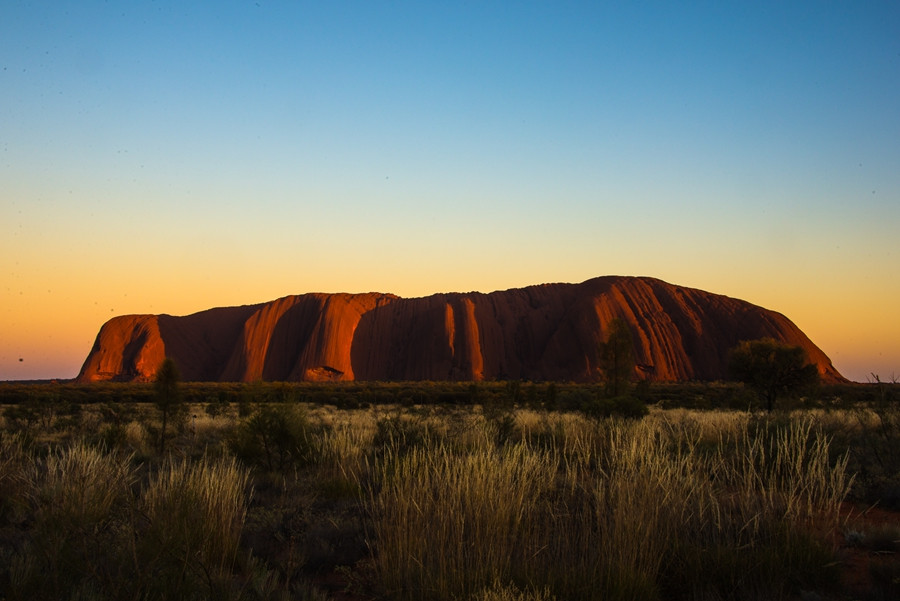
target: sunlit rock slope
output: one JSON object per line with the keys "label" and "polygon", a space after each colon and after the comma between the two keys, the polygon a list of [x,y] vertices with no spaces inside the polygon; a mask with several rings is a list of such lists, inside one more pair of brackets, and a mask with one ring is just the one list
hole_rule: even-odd
{"label": "sunlit rock slope", "polygon": [[103,325],[79,375],[78,381],[142,381],[151,379],[164,356],[173,357],[186,381],[492,380],[503,379],[589,381],[598,379],[598,346],[605,338],[610,321],[619,316],[631,326],[638,366],[634,375],[660,381],[713,380],[725,378],[727,351],[742,340],[769,337],[803,347],[826,381],[843,380],[826,355],[784,315],[740,300],[643,277],[606,276],[575,284],[547,284],[490,293],[449,293],[409,299],[387,294],[308,294],[286,297],[259,305],[217,308],[186,316],[138,315],[115,317]]}

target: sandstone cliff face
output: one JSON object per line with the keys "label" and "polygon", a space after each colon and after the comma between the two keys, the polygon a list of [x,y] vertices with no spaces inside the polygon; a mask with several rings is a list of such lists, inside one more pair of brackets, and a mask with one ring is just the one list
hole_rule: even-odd
{"label": "sandstone cliff face", "polygon": [[742,340],[770,337],[803,347],[825,380],[843,380],[826,355],[784,316],[740,300],[646,278],[608,276],[576,284],[550,284],[489,293],[452,293],[407,299],[385,294],[310,294],[291,296],[260,305],[214,309],[183,317],[145,315],[116,317],[103,326],[77,381],[150,380],[163,357],[173,357],[186,381],[479,380],[490,379],[516,379],[589,381],[598,379],[598,349],[613,318],[623,318],[631,327],[635,340],[636,375],[662,381],[724,379],[728,350]]}

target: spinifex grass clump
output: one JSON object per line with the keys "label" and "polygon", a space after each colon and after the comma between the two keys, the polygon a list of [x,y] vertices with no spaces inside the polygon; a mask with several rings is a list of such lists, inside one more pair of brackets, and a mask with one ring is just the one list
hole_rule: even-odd
{"label": "spinifex grass clump", "polygon": [[[193,463],[167,462],[154,473],[146,486],[138,486],[132,458],[81,444],[50,451],[44,458],[25,453],[19,444],[3,444],[3,448],[15,461],[16,471],[2,473],[17,487],[4,489],[10,500],[0,533],[0,597],[31,600],[81,598],[116,599],[222,598],[235,588],[234,570],[239,552],[239,539],[247,504],[248,472],[229,460],[201,459]],[[14,465],[3,460],[0,467]]]}
{"label": "spinifex grass clump", "polygon": [[76,590],[87,592],[107,588],[118,579],[118,560],[115,556],[121,533],[130,521],[131,485],[134,479],[128,460],[90,447],[77,445],[70,448],[50,453],[45,459],[31,460],[21,475],[26,481],[26,497],[31,517],[31,526],[28,541],[19,552],[10,557],[10,585],[15,596],[32,599],[57,599],[74,595]]}
{"label": "spinifex grass clump", "polygon": [[845,455],[834,464],[829,463],[828,440],[821,432],[814,431],[809,420],[773,427],[757,427],[746,422],[724,429],[715,448],[704,447],[698,463],[708,475],[708,482],[700,483],[710,502],[705,513],[689,513],[673,544],[670,559],[664,567],[662,577],[667,591],[706,598],[779,598],[799,591],[833,587],[837,585],[833,548],[828,541],[838,524],[840,504],[847,494],[852,479],[847,476]]}
{"label": "spinifex grass clump", "polygon": [[30,458],[25,449],[25,441],[22,435],[6,436],[0,435],[0,528],[10,523],[17,523],[25,510],[25,492],[28,481],[25,476],[26,469],[30,464]]}
{"label": "spinifex grass clump", "polygon": [[380,468],[382,490],[371,502],[375,513],[374,536],[380,573],[388,590],[407,597],[440,599],[473,594],[483,589],[499,575],[508,575],[520,565],[523,548],[528,542],[530,511],[534,501],[551,490],[556,467],[551,458],[531,452],[521,445],[500,450],[489,447],[479,452],[458,456],[452,454],[447,447],[405,449],[402,455],[386,456]]}
{"label": "spinifex grass clump", "polygon": [[205,590],[210,593],[227,580],[238,558],[240,535],[247,509],[248,472],[231,460],[211,460],[204,458],[194,462],[168,462],[155,476],[141,499],[141,511],[147,522],[138,528],[135,553],[145,561],[146,587],[163,595],[182,595],[186,591]]}
{"label": "spinifex grass clump", "polygon": [[513,584],[505,585],[499,583],[495,583],[491,586],[470,597],[469,601],[556,601],[556,598],[551,596],[547,589],[539,591],[521,590]]}
{"label": "spinifex grass clump", "polygon": [[376,469],[376,487],[369,503],[374,522],[372,540],[376,567],[387,590],[401,599],[459,599],[473,596],[496,582],[509,582],[523,590],[546,590],[559,599],[750,598],[774,598],[821,584],[829,575],[830,550],[825,534],[836,525],[837,509],[848,488],[844,461],[829,466],[827,440],[805,423],[772,430],[754,430],[746,421],[726,423],[715,446],[701,445],[695,433],[709,428],[686,428],[658,416],[638,422],[607,420],[571,430],[583,440],[559,439],[563,446],[520,444],[463,449],[442,445],[384,456]]}

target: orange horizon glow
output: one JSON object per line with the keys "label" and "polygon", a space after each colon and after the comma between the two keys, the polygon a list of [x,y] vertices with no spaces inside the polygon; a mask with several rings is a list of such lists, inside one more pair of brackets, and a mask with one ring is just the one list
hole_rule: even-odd
{"label": "orange horizon glow", "polygon": [[[261,303],[290,294],[302,294],[306,292],[360,292],[377,291],[397,294],[396,290],[350,288],[333,285],[331,289],[272,291],[265,297],[257,295],[244,297],[239,292],[217,289],[208,295],[196,290],[194,296],[172,297],[170,292],[150,293],[154,282],[147,282],[147,289],[134,300],[113,291],[92,289],[95,295],[69,295],[72,305],[81,309],[82,315],[60,309],[51,290],[44,299],[29,304],[30,321],[22,320],[5,329],[0,380],[49,379],[69,379],[76,375],[88,353],[102,324],[116,315],[159,313],[186,315],[217,306],[230,306]],[[705,289],[709,292],[726,294],[783,313],[804,331],[829,357],[839,372],[852,381],[867,382],[874,373],[886,381],[900,374],[895,357],[900,357],[900,331],[881,328],[878,323],[889,323],[893,307],[874,303],[854,310],[852,298],[831,298],[829,303],[819,303],[810,310],[801,311],[807,299],[748,291],[744,293]],[[867,314],[876,324],[863,320],[855,322],[836,322],[830,317],[836,312],[847,314],[855,311]],[[516,282],[496,287],[474,286],[442,292],[490,291],[524,286]],[[405,297],[427,296],[433,292],[423,287],[410,286]],[[6,340],[23,340],[11,352]],[[669,283],[683,285],[680,281],[668,279]],[[765,296],[771,297],[773,302],[767,303]]]}

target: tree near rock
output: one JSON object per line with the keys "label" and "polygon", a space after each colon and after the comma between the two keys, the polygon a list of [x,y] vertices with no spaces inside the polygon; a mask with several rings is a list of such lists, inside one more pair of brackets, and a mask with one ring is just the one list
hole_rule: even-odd
{"label": "tree near rock", "polygon": [[633,337],[630,327],[626,321],[620,318],[615,318],[610,323],[606,341],[599,345],[599,365],[606,383],[606,388],[608,396],[617,397],[624,395],[628,392],[634,374],[635,362]]}
{"label": "tree near rock", "polygon": [[164,454],[167,425],[169,418],[176,413],[180,406],[181,400],[181,392],[179,387],[180,375],[174,360],[167,357],[161,363],[154,380],[155,402],[162,415],[162,421],[159,442],[160,454]]}
{"label": "tree near rock", "polygon": [[766,404],[767,411],[771,412],[779,394],[796,391],[815,384],[818,380],[818,371],[815,365],[809,363],[806,353],[802,347],[794,346],[769,338],[756,340],[742,341],[738,346],[732,349],[729,355],[729,373],[732,378],[743,383],[757,392]]}

